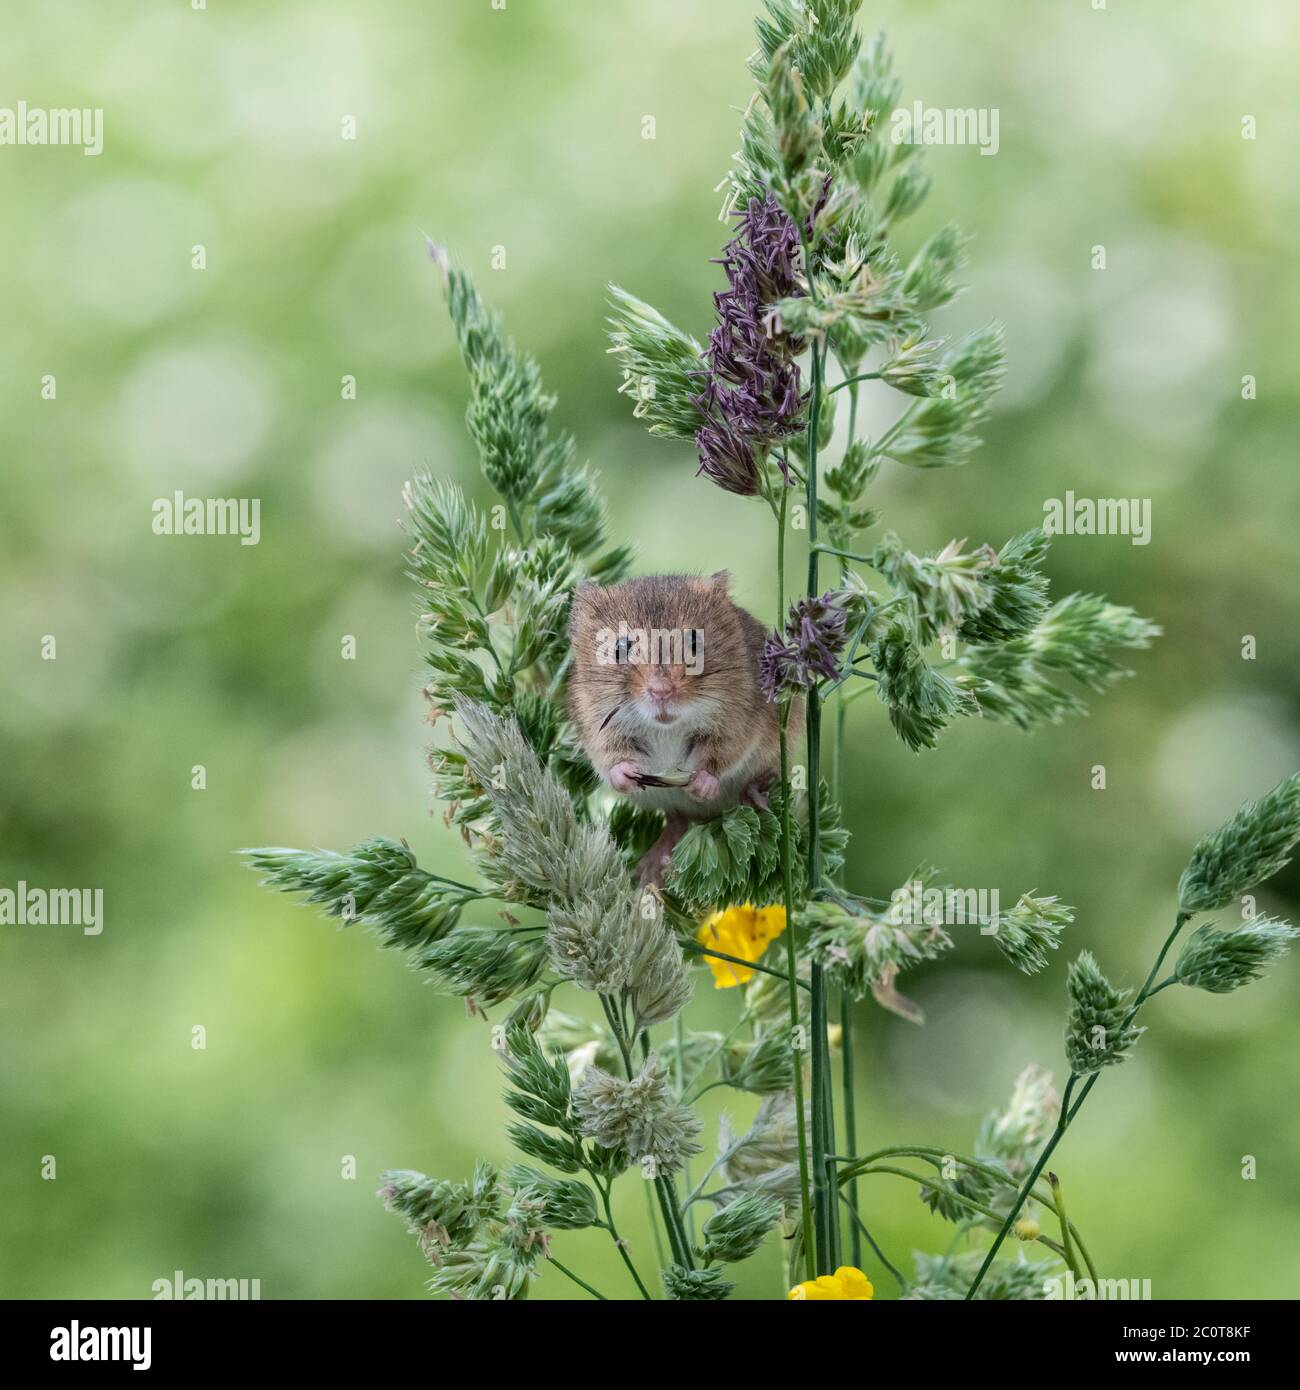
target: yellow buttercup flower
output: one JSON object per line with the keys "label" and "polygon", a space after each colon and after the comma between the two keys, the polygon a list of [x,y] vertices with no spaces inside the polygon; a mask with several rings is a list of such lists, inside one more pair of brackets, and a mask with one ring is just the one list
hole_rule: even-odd
{"label": "yellow buttercup flower", "polygon": [[[702,923],[697,934],[699,945],[748,961],[758,961],[771,941],[779,937],[786,927],[786,914],[784,906],[780,904],[757,908],[747,903],[714,913]],[[729,988],[746,983],[756,973],[747,966],[706,956],[718,989]]]}
{"label": "yellow buttercup flower", "polygon": [[862,1271],[854,1267],[840,1267],[831,1275],[824,1275],[797,1285],[789,1291],[788,1300],[799,1301],[869,1301],[874,1299],[874,1287]]}

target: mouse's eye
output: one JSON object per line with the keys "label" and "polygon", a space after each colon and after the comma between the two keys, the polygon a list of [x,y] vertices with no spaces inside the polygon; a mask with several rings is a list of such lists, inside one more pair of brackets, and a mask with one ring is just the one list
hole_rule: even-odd
{"label": "mouse's eye", "polygon": [[630,640],[627,636],[619,638],[615,644],[614,651],[615,664],[625,665],[629,662]]}
{"label": "mouse's eye", "polygon": [[685,630],[684,639],[684,651],[688,660],[694,660],[702,647],[700,630],[694,628]]}

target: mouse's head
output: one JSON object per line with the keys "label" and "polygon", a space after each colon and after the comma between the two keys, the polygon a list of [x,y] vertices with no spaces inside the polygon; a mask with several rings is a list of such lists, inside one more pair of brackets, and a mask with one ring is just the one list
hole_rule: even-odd
{"label": "mouse's head", "polygon": [[646,723],[669,726],[684,718],[693,724],[707,722],[725,702],[729,690],[744,688],[747,651],[740,614],[728,596],[728,575],[723,571],[706,578],[691,576],[649,576],[606,587],[584,584],[575,590],[570,626],[573,661],[571,683],[601,727],[616,725],[625,729]]}

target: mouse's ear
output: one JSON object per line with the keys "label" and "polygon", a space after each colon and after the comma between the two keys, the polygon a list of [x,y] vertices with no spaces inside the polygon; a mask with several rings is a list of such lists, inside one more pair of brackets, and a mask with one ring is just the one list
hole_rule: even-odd
{"label": "mouse's ear", "polygon": [[597,590],[598,586],[587,581],[582,581],[576,585],[573,592],[570,612],[569,627],[571,633],[576,631],[580,613],[588,606]]}
{"label": "mouse's ear", "polygon": [[725,598],[729,595],[730,575],[728,570],[724,569],[711,574],[707,581],[709,587]]}

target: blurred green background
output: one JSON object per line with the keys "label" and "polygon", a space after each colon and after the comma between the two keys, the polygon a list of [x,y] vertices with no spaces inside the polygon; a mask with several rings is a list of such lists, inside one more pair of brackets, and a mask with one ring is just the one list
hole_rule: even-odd
{"label": "blurred green background", "polygon": [[[0,147],[0,413],[6,434],[0,533],[0,885],[102,886],[106,929],[0,927],[0,1295],[146,1297],[161,1276],[261,1278],[263,1297],[423,1297],[424,1260],[372,1193],[388,1165],[464,1177],[477,1155],[509,1160],[489,1033],[374,943],[261,890],[231,851],[252,843],[345,847],[372,833],[406,836],[431,869],[464,867],[459,842],[428,809],[418,649],[396,524],[402,480],[428,469],[482,491],[461,420],[466,390],[421,233],[446,241],[541,362],[564,425],[602,472],[616,535],[636,540],[642,570],[731,567],[739,599],[769,618],[775,598],[768,513],[695,480],[689,450],[648,438],[631,418],[604,347],[604,283],[614,278],[702,337],[719,283],[717,193],[749,91],[752,0],[367,0],[208,0],[108,5],[82,0],[10,0],[0,61],[0,105],[103,107],[105,151]],[[1300,20],[1285,2],[1213,3],[870,0],[862,27],[888,30],[909,103],[999,109],[1001,150],[931,149],[934,194],[901,236],[903,250],[952,217],[977,234],[967,294],[943,317],[946,330],[1007,321],[1011,371],[976,461],[961,471],[915,475],[887,466],[873,498],[913,548],[1004,538],[1039,522],[1047,496],[1151,497],[1154,538],[1058,537],[1049,564],[1055,592],[1102,590],[1164,625],[1166,636],[1088,718],[1033,737],[968,720],[919,758],[901,748],[872,700],[853,705],[850,728],[851,886],[881,895],[925,858],[962,884],[1057,893],[1079,910],[1067,953],[1087,945],[1123,983],[1139,983],[1172,914],[1174,883],[1194,837],[1300,764],[1300,611],[1296,591],[1297,197],[1292,63]],[[1107,1076],[1060,1154],[1067,1196],[1105,1275],[1151,1279],[1156,1296],[1294,1296],[1300,1291],[1297,961],[1236,996],[1162,993],[1136,1060]],[[922,1030],[866,1005],[859,1018],[862,1147],[912,1140],[964,1149],[1028,1060],[1062,1071],[1065,952],[1035,981],[1014,975],[984,942],[962,937],[945,961],[902,982],[930,1016]],[[151,502],[174,493],[261,498],[262,542],[153,536]],[[904,1185],[876,1178],[865,1207],[887,1251],[942,1250],[951,1231]],[[563,1258],[610,1291],[627,1292],[607,1241],[566,1235]],[[741,1293],[770,1297],[783,1286],[773,1245],[744,1267]],[[621,1220],[635,1247],[648,1241],[642,1192],[620,1183]],[[702,974],[692,1021],[715,1024],[735,1005]],[[1300,878],[1291,870],[1260,903],[1294,913]],[[535,1296],[568,1297],[571,1286],[548,1272]]]}

